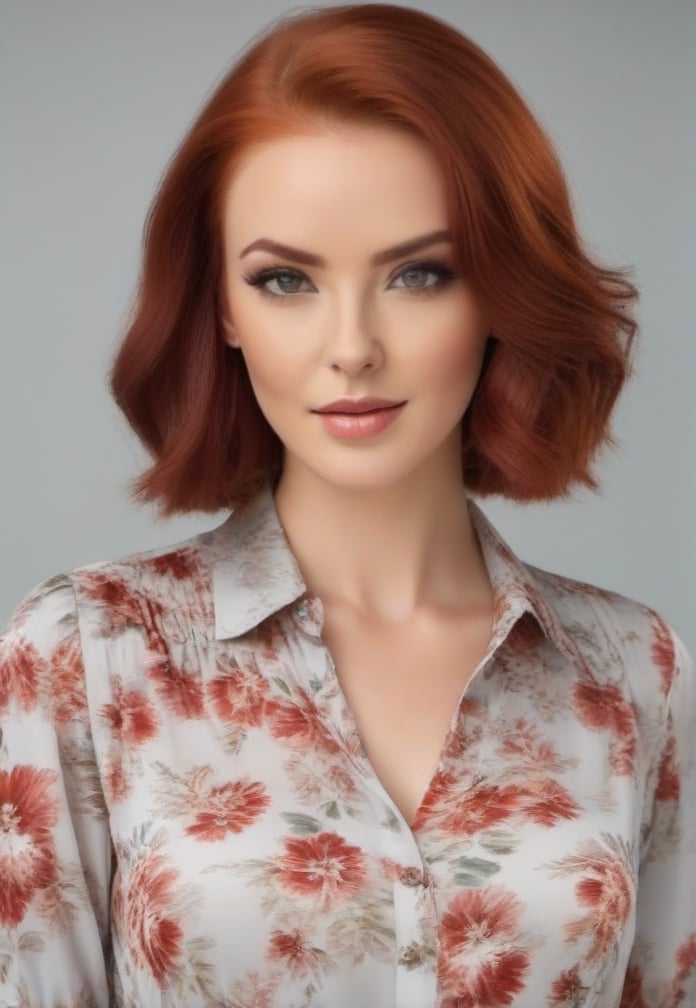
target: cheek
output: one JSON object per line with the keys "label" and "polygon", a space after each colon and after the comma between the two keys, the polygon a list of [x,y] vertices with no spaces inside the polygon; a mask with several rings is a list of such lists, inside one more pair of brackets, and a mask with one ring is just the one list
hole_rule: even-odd
{"label": "cheek", "polygon": [[481,370],[488,332],[481,320],[469,313],[458,312],[441,319],[437,325],[430,327],[430,335],[422,358],[418,363],[419,371],[422,375],[424,389],[429,383],[434,392],[449,388],[461,391],[473,390]]}
{"label": "cheek", "polygon": [[267,389],[271,391],[287,391],[293,379],[303,371],[305,365],[302,352],[302,346],[298,339],[293,337],[292,325],[288,325],[287,312],[272,305],[259,304],[259,297],[254,291],[234,291],[235,296],[230,298],[230,303],[234,306],[232,314],[236,334],[252,385],[257,393]]}

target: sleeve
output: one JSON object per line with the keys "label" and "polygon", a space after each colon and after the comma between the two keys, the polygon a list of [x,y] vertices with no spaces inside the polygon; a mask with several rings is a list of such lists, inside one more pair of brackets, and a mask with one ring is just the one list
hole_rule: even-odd
{"label": "sleeve", "polygon": [[5,1008],[109,1008],[109,891],[112,866],[112,854],[108,820],[92,741],[76,601],[71,581],[68,575],[59,575],[38,585],[19,605],[0,641],[0,1004]]}
{"label": "sleeve", "polygon": [[667,697],[658,753],[650,828],[639,872],[636,932],[624,986],[621,1008],[674,1008],[696,1004],[696,686],[693,664],[682,642],[671,629],[667,628],[672,641],[674,661],[671,683]]}

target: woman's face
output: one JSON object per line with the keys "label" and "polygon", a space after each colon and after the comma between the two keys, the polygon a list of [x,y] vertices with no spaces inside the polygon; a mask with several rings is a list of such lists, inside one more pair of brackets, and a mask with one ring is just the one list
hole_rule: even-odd
{"label": "woman's face", "polygon": [[[409,134],[387,127],[360,127],[278,139],[252,148],[233,176],[224,205],[225,287],[228,307],[227,342],[241,350],[260,409],[284,445],[284,474],[305,472],[341,488],[373,489],[460,463],[460,423],[478,380],[489,324],[463,277],[454,275],[452,245],[448,240],[445,189],[439,168],[427,145]],[[323,417],[314,411],[342,398],[355,399],[374,397],[406,405],[388,413],[365,415],[361,420]]]}

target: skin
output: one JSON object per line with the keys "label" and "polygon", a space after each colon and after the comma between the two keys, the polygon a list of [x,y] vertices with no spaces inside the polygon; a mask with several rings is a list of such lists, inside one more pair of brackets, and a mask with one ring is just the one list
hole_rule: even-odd
{"label": "skin", "polygon": [[[490,584],[468,516],[460,459],[460,424],[478,380],[491,320],[460,275],[439,286],[437,274],[409,263],[435,260],[453,271],[452,244],[442,238],[415,252],[375,265],[374,254],[423,235],[448,230],[444,180],[430,149],[418,138],[388,126],[318,128],[315,132],[270,141],[251,149],[232,177],[224,204],[223,227],[225,257],[226,341],[243,355],[260,408],[285,447],[284,468],[275,497],[280,519],[308,586],[335,615],[342,611],[351,625],[417,628],[434,635],[443,622],[464,616],[487,623],[492,607]],[[367,394],[408,403],[388,429],[370,438],[346,441],[330,435],[312,410],[341,397],[360,398]],[[324,266],[305,265],[262,249],[243,251],[262,237],[322,256]],[[274,266],[286,271],[262,287],[249,285],[249,275]]]}

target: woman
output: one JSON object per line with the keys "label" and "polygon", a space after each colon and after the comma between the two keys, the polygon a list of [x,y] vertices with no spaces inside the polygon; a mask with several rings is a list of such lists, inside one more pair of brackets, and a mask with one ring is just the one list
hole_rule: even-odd
{"label": "woman", "polygon": [[531,567],[517,559],[469,496],[499,494],[521,501],[554,499],[578,483],[596,487],[591,467],[630,367],[635,289],[624,277],[589,260],[577,236],[562,171],[547,139],[509,82],[482,51],[452,28],[416,10],[376,4],[330,8],[282,20],[250,48],[211,98],[171,163],[149,217],[138,303],[111,373],[114,397],[154,458],[135,493],[169,513],[232,508],[222,526],[174,547],[84,567],[42,582],[20,605],[2,642],[0,805],[0,995],[8,1005],[324,1006],[625,1008],[689,1004],[696,996],[694,680],[684,646],[659,614],[632,600]]}

